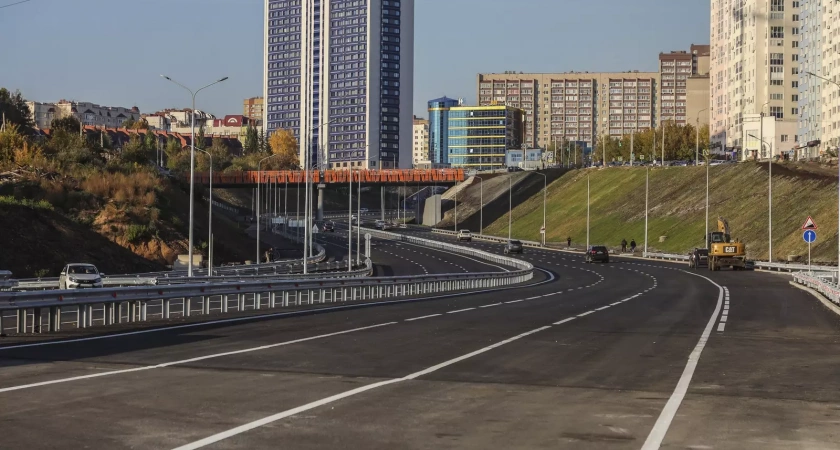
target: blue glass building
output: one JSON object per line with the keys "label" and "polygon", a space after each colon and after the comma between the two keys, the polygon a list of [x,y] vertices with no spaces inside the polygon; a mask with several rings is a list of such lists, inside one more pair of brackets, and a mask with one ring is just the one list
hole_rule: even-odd
{"label": "blue glass building", "polygon": [[278,129],[292,129],[303,149],[308,149],[308,160],[323,168],[373,168],[412,167],[413,41],[414,0],[265,0],[265,110],[264,125],[269,134]]}
{"label": "blue glass building", "polygon": [[448,129],[450,108],[458,106],[460,102],[454,99],[448,98],[445,96],[428,102],[429,120],[429,149],[431,161],[437,164],[449,164]]}

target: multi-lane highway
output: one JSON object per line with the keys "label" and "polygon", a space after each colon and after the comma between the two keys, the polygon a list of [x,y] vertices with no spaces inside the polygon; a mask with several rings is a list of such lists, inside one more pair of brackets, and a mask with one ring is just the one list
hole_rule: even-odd
{"label": "multi-lane highway", "polygon": [[[837,449],[840,384],[837,375],[840,320],[807,293],[789,287],[786,276],[753,272],[689,272],[681,265],[620,258],[607,265],[586,265],[578,254],[526,249],[525,258],[543,271],[527,286],[318,314],[200,326],[33,346],[0,348],[0,448],[197,448],[220,449],[291,448],[437,449],[442,448],[610,448]],[[462,256],[379,240],[373,245],[374,260],[395,274],[501,270]],[[332,246],[346,245],[346,234],[341,231],[324,239]],[[465,244],[500,253],[499,244],[475,242]],[[450,237],[426,234],[422,237],[446,240]]]}

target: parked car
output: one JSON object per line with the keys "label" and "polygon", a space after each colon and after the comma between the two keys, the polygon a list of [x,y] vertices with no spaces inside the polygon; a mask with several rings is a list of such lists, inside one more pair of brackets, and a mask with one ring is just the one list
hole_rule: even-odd
{"label": "parked car", "polygon": [[101,288],[103,286],[102,279],[102,275],[94,265],[81,263],[72,263],[66,265],[62,270],[59,279],[59,289]]}
{"label": "parked car", "polygon": [[471,234],[470,230],[464,229],[462,229],[458,231],[457,240],[460,241],[466,241],[471,242]]}
{"label": "parked car", "polygon": [[332,222],[325,222],[322,228],[324,232],[335,232],[335,224]]}
{"label": "parked car", "polygon": [[505,254],[516,253],[523,254],[523,246],[520,240],[509,240],[505,246],[504,251]]}
{"label": "parked car", "polygon": [[608,249],[604,246],[590,246],[586,252],[585,257],[585,263],[601,262],[605,263],[609,263],[609,253]]}
{"label": "parked car", "polygon": [[699,248],[695,248],[689,255],[689,268],[708,267],[708,256],[709,254],[708,249]]}

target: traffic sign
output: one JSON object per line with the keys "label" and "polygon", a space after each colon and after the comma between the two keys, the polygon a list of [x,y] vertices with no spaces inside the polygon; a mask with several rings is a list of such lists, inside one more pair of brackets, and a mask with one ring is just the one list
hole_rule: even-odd
{"label": "traffic sign", "polygon": [[808,244],[815,242],[817,238],[817,233],[813,230],[805,230],[803,234],[803,238],[805,242],[810,243]]}
{"label": "traffic sign", "polygon": [[816,230],[819,228],[818,227],[810,216],[809,215],[807,219],[805,222],[802,227],[803,230]]}

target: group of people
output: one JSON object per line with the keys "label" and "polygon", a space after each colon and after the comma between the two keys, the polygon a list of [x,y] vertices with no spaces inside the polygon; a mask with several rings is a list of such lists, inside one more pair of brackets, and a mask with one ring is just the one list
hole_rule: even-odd
{"label": "group of people", "polygon": [[[628,244],[626,240],[627,239],[622,239],[621,244],[621,249],[622,253],[627,252],[627,248]],[[630,244],[630,252],[633,253],[635,252],[635,249],[637,245],[635,239],[631,239]]]}

